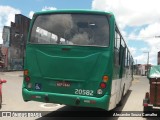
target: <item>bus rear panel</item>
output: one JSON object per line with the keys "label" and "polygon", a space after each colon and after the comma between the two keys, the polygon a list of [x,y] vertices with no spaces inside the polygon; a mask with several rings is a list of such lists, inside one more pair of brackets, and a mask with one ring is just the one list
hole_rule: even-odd
{"label": "bus rear panel", "polygon": [[49,12],[44,12],[35,14],[32,20],[31,27],[29,34],[28,41],[26,49],[26,55],[25,60],[23,88],[23,99],[26,101],[34,101],[54,103],[76,106],[95,107],[104,109],[108,110],[111,93],[112,76],[113,60],[113,33],[114,21],[114,17],[109,13],[100,12],[82,11],[53,11]]}

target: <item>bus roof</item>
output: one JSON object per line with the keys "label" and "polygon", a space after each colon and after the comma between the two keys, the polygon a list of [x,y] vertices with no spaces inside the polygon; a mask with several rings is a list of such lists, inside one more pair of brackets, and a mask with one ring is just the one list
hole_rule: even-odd
{"label": "bus roof", "polygon": [[112,12],[109,12],[97,10],[91,10],[87,9],[89,10],[85,9],[63,9],[59,10],[52,10],[42,11],[34,13],[36,15],[46,14],[57,13],[88,13],[101,14],[109,14],[114,16]]}

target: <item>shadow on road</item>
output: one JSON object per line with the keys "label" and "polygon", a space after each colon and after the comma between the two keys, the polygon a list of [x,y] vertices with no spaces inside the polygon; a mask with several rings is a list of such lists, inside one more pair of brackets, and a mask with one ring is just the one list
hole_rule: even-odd
{"label": "shadow on road", "polygon": [[106,111],[101,109],[95,108],[80,107],[66,106],[63,107],[58,109],[55,111],[49,113],[40,118],[36,119],[39,120],[43,120],[47,118],[48,119],[61,120],[65,119],[70,120],[74,119],[78,120],[82,119],[86,120],[84,119],[90,119],[95,120],[98,116],[98,120],[118,120],[119,117],[111,117],[117,110],[118,112],[122,111],[124,106],[125,106],[126,102],[128,99],[132,91],[130,89],[125,96],[123,98],[123,105],[114,109],[110,111]]}

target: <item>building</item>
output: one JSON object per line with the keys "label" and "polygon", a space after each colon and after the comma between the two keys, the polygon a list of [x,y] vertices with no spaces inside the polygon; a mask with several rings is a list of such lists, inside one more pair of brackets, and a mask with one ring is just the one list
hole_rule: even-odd
{"label": "building", "polygon": [[30,20],[29,18],[25,16],[20,14],[16,14],[15,17],[15,22],[11,22],[11,26],[4,26],[3,31],[3,36],[2,34],[3,41],[2,50],[4,57],[5,66],[6,70],[21,70],[23,69],[25,48],[27,39],[28,32],[29,30]]}
{"label": "building", "polygon": [[3,68],[4,64],[3,59],[3,55],[1,50],[2,48],[2,44],[0,44],[0,68]]}
{"label": "building", "polygon": [[146,76],[148,71],[152,65],[150,64],[146,65],[148,64],[139,64],[135,65],[134,69],[135,68],[134,72],[137,76],[138,75]]}
{"label": "building", "polygon": [[9,54],[8,52],[10,39],[10,27],[8,26],[4,26],[3,28],[3,32],[2,36],[3,42],[1,50],[2,56],[2,61],[4,65],[3,66],[4,69],[7,69],[8,68],[8,64]]}

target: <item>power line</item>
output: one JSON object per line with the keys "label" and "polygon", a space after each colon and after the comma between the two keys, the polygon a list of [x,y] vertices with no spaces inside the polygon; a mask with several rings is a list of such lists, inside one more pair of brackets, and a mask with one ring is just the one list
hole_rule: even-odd
{"label": "power line", "polygon": [[156,38],[160,38],[160,36],[124,36],[124,38],[131,39],[143,39]]}

